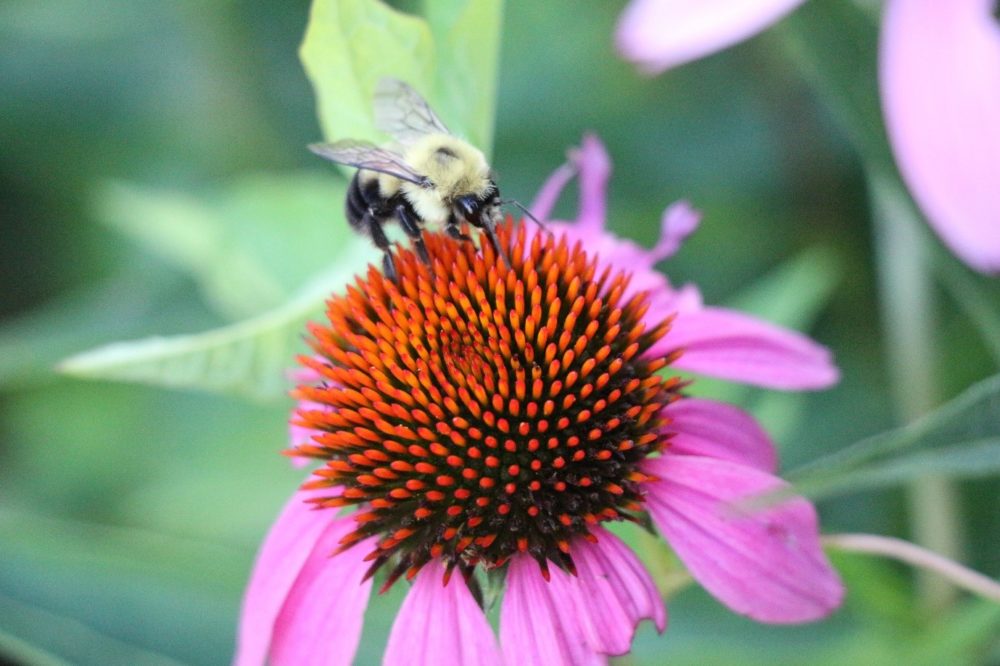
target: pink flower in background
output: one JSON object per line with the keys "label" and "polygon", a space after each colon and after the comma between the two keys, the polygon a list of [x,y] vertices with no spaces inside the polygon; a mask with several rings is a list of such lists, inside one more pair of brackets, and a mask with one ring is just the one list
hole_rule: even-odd
{"label": "pink flower in background", "polygon": [[949,248],[972,268],[985,273],[1000,274],[1000,73],[1000,25],[992,13],[996,4],[993,0],[953,0],[945,3],[922,0],[889,0],[884,13],[880,51],[880,83],[886,126],[899,169],[906,183],[930,224]]}
{"label": "pink flower in background", "polygon": [[[259,553],[244,600],[236,664],[349,664],[355,656],[374,572],[387,571],[383,590],[404,576],[413,582],[395,619],[384,657],[386,664],[600,664],[629,651],[636,625],[647,618],[662,632],[667,614],[654,582],[632,550],[601,523],[649,517],[698,582],[731,609],[762,622],[793,623],[824,618],[840,604],[844,589],[820,548],[815,510],[800,497],[754,513],[740,507],[741,499],[782,488],[773,444],[752,417],[733,406],[683,395],[684,382],[664,371],[679,368],[778,388],[822,388],[837,380],[829,352],[806,337],[728,310],[703,306],[693,285],[675,289],[654,268],[697,226],[697,215],[684,203],[667,209],[661,241],[650,251],[605,231],[605,187],[611,164],[598,140],[588,136],[570,165],[555,172],[533,208],[545,219],[568,178],[579,172],[582,202],[576,223],[550,222],[550,234],[525,225],[497,230],[513,266],[507,269],[487,242],[481,251],[438,234],[424,233],[434,264],[427,267],[408,249],[397,250],[398,283],[386,280],[374,269],[328,305],[329,324],[311,326],[316,356],[300,359],[323,380],[299,387],[294,454],[323,462],[276,520]],[[497,639],[480,605],[478,567],[505,576]],[[356,513],[338,517],[331,508],[354,505]]]}
{"label": "pink flower in background", "polygon": [[616,37],[617,47],[626,58],[637,63],[645,72],[656,73],[695,60],[740,42],[767,28],[801,4],[805,0],[632,0],[621,16]]}
{"label": "pink flower in background", "polygon": [[[886,0],[883,19],[880,53],[880,84],[887,131],[900,172],[924,214],[946,245],[972,268],[985,273],[1000,273],[1000,186],[995,175],[1000,171],[1000,77],[1000,27],[994,14],[996,0]],[[620,53],[653,74],[710,54],[757,34],[801,4],[803,0],[632,0],[621,17],[616,38]]]}

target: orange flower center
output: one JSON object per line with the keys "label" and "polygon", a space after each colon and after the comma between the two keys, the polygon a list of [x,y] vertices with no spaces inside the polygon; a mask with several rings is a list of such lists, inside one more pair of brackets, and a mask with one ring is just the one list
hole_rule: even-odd
{"label": "orange flower center", "polygon": [[295,396],[326,408],[298,410],[297,423],[323,433],[288,453],[326,461],[306,488],[338,487],[339,492],[316,502],[327,507],[358,505],[356,530],[343,540],[343,548],[376,535],[370,574],[387,563],[393,564],[386,587],[401,575],[413,576],[431,557],[443,558],[451,568],[498,567],[516,552],[529,552],[546,570],[548,559],[572,572],[571,539],[590,536],[590,527],[606,520],[635,519],[643,498],[640,462],[666,445],[662,408],[679,395],[680,381],[656,373],[672,359],[644,357],[644,352],[670,328],[667,320],[648,331],[642,320],[649,303],[644,295],[626,296],[628,276],[603,268],[579,246],[541,232],[528,240],[525,228],[499,227],[497,237],[511,259],[509,268],[485,242],[482,251],[439,234],[424,233],[433,264],[423,264],[410,249],[397,252],[398,281],[390,281],[374,268],[328,304],[328,324],[310,326],[316,355],[300,361],[325,377],[322,386],[300,386]]}

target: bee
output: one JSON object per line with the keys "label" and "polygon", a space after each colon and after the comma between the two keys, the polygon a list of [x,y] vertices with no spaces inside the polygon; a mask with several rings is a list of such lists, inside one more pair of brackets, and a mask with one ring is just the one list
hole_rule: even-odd
{"label": "bee", "polygon": [[498,244],[495,229],[502,219],[500,194],[484,154],[478,149],[451,133],[418,92],[402,81],[385,77],[378,83],[374,96],[375,127],[394,138],[396,143],[385,148],[359,139],[309,145],[311,151],[333,162],[357,168],[348,188],[345,206],[346,218],[353,229],[370,237],[376,247],[382,251],[384,272],[390,279],[396,280],[396,269],[384,225],[395,220],[413,241],[415,250],[424,263],[430,261],[422,236],[422,226],[434,223],[456,240],[472,242],[472,238],[460,229],[463,222],[485,231],[491,243],[508,266],[509,261]]}

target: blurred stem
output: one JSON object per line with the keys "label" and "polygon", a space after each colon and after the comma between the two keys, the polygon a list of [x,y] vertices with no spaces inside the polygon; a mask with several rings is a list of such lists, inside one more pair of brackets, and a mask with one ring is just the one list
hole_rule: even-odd
{"label": "blurred stem", "polygon": [[[935,376],[936,350],[934,327],[935,297],[930,253],[923,232],[895,180],[883,174],[874,173],[869,181],[875,210],[875,249],[885,341],[889,363],[890,382],[899,419],[904,423],[914,421],[931,409],[937,401]],[[916,542],[952,560],[962,560],[962,537],[956,488],[944,477],[927,476],[912,483],[907,490],[912,532]],[[955,589],[938,577],[922,575],[918,581],[924,606],[931,611],[943,609],[954,601]]]}
{"label": "blurred stem", "polygon": [[918,567],[941,577],[955,586],[963,588],[983,598],[1000,603],[1000,582],[995,580],[931,551],[901,539],[876,535],[860,534],[841,534],[824,536],[823,543],[825,547],[847,552],[865,553],[890,557],[915,567]]}

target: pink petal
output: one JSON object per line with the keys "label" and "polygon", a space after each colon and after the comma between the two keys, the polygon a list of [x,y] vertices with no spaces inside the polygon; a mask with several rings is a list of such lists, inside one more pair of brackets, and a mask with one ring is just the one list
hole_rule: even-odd
{"label": "pink petal", "polygon": [[292,585],[320,536],[335,520],[333,511],[317,511],[306,500],[317,495],[330,494],[330,490],[323,491],[299,491],[294,494],[272,526],[259,551],[243,601],[240,620],[235,666],[256,666],[264,662],[271,639],[273,625]]}
{"label": "pink petal", "polygon": [[580,205],[576,222],[577,229],[581,232],[595,232],[603,229],[606,222],[607,194],[607,184],[611,174],[612,166],[610,158],[602,142],[593,134],[585,134],[580,148],[572,153],[572,158],[579,172],[580,188]]}
{"label": "pink petal", "polygon": [[[286,372],[288,377],[295,385],[316,384],[322,381],[323,377],[318,371],[313,368],[305,366],[300,366]],[[322,357],[315,356],[312,358],[318,362],[324,362]]]}
{"label": "pink petal", "polygon": [[502,664],[502,658],[491,628],[484,613],[473,597],[460,574],[453,575],[447,585],[443,585],[444,567],[438,560],[433,560],[422,568],[400,609],[393,625],[383,662],[386,666],[411,665],[443,666],[450,665],[492,666]]}
{"label": "pink petal", "polygon": [[612,166],[610,158],[603,144],[595,134],[585,134],[580,147],[569,150],[569,163],[563,165],[548,178],[531,206],[532,213],[540,219],[547,220],[562,191],[574,175],[578,175],[580,183],[579,204],[577,219],[574,224],[568,225],[564,222],[557,222],[555,226],[561,230],[565,227],[577,236],[600,238],[613,236],[602,234],[606,220],[607,198],[607,184],[611,174]]}
{"label": "pink petal", "polygon": [[668,406],[663,412],[671,421],[666,429],[674,434],[669,443],[669,452],[718,458],[746,465],[773,474],[777,468],[777,455],[770,438],[760,425],[750,415],[731,405],[704,399],[684,398]]}
{"label": "pink petal", "polygon": [[666,209],[661,220],[661,237],[653,249],[649,251],[654,263],[661,261],[674,255],[680,248],[685,239],[696,230],[700,222],[701,214],[693,208],[685,201],[677,201]]}
{"label": "pink petal", "polygon": [[372,581],[361,581],[370,564],[363,559],[375,547],[376,539],[368,539],[337,555],[330,555],[337,550],[340,540],[357,526],[351,517],[344,517],[331,522],[315,545],[288,594],[283,607],[275,623],[269,663],[275,666],[331,666],[352,664],[359,642]]}
{"label": "pink petal", "polygon": [[566,185],[577,173],[576,167],[571,164],[563,164],[549,176],[536,196],[529,209],[536,218],[543,221],[549,220],[553,209]]}
{"label": "pink petal", "polygon": [[645,71],[655,73],[699,58],[737,43],[765,29],[800,4],[803,0],[633,0],[623,12],[617,29],[616,44],[624,57],[637,63]]}
{"label": "pink petal", "polygon": [[[566,592],[565,587],[554,586],[544,580],[536,562],[528,555],[514,555],[507,566],[506,589],[501,607],[500,624],[500,641],[507,664],[543,664],[547,666],[602,665],[607,663],[606,657],[595,652],[588,644],[585,635],[576,618],[578,610],[576,595]],[[569,576],[553,567],[552,576]]]}
{"label": "pink petal", "polygon": [[629,652],[637,624],[644,619],[652,619],[660,633],[666,626],[666,610],[655,584],[648,572],[631,549],[613,534],[601,528],[592,530],[598,538],[597,544],[579,538],[573,542],[572,555],[579,574],[575,577],[560,570],[553,570],[550,585],[552,595],[557,598],[574,599],[572,603],[581,630],[587,643],[594,651],[609,655],[622,655]]}
{"label": "pink petal", "polygon": [[807,622],[825,617],[840,605],[844,592],[842,584],[820,548],[816,514],[811,504],[798,497],[771,508],[752,512],[734,505],[743,499],[787,487],[780,479],[751,468],[727,461],[701,457],[666,454],[659,458],[645,461],[644,470],[661,480],[647,484],[647,503],[653,521],[696,579],[713,595],[735,611],[762,622],[779,623]]}
{"label": "pink petal", "polygon": [[611,161],[604,146],[595,135],[589,134],[583,137],[581,148],[571,151],[571,163],[561,167],[548,178],[532,206],[532,213],[540,219],[546,220],[563,189],[574,174],[578,174],[580,181],[580,200],[577,220],[573,223],[549,220],[547,226],[553,233],[564,234],[571,243],[579,241],[588,252],[600,257],[601,263],[632,274],[628,296],[641,291],[649,291],[662,295],[673,294],[667,278],[655,269],[656,263],[671,256],[680,248],[684,239],[696,230],[701,216],[685,201],[675,202],[665,211],[661,221],[661,237],[653,249],[647,249],[628,239],[621,238],[605,231],[607,208],[607,185],[611,171]]}
{"label": "pink petal", "polygon": [[652,249],[648,249],[628,239],[616,236],[599,228],[577,225],[559,227],[572,240],[579,240],[587,251],[600,257],[602,265],[611,265],[617,270],[632,274],[627,296],[642,291],[648,291],[661,297],[669,297],[675,294],[665,276],[655,268],[657,263],[673,255],[680,247],[684,239],[697,228],[701,215],[686,202],[681,201],[673,204],[665,211],[661,223],[661,237]]}
{"label": "pink petal", "polygon": [[923,212],[947,246],[966,263],[983,273],[1000,273],[1000,187],[996,178],[1000,170],[1000,27],[992,14],[995,6],[994,0],[889,0],[884,14],[880,53],[880,78],[883,106],[888,132],[900,171]]}
{"label": "pink petal", "polygon": [[[839,374],[828,349],[797,333],[731,310],[708,307],[700,310],[683,311],[678,314],[670,331],[650,350],[649,354],[665,354],[678,349],[684,350],[681,357],[672,364],[675,368],[775,389],[796,390],[825,388],[837,382]],[[658,301],[654,306],[661,316],[667,312]]]}

